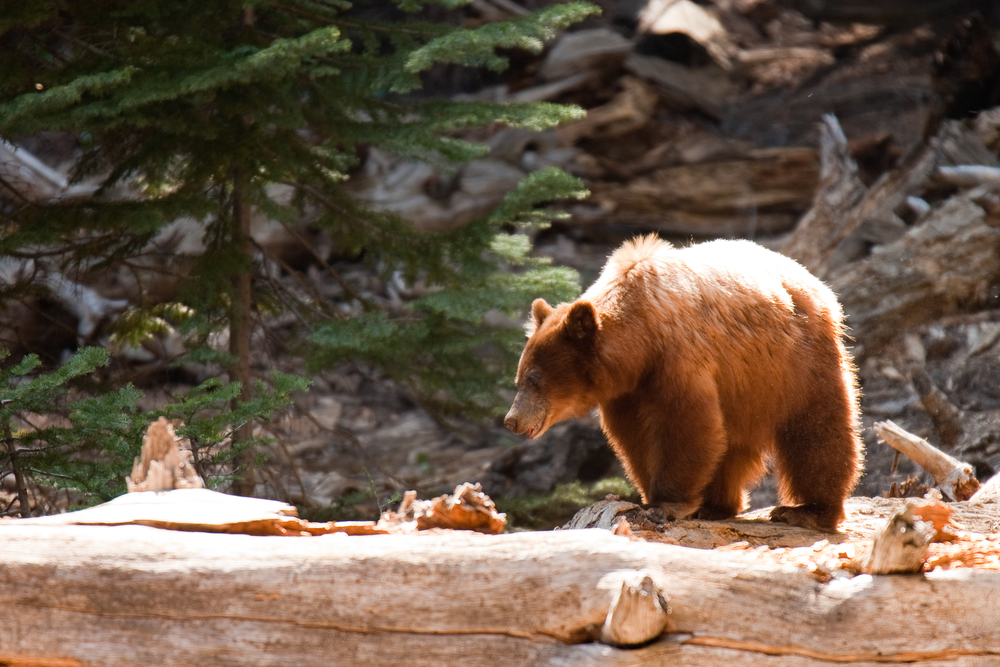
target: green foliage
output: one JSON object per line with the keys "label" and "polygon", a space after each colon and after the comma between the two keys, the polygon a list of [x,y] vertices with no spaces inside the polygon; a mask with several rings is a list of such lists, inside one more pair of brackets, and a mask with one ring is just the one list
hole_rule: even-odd
{"label": "green foliage", "polygon": [[[537,52],[557,31],[598,11],[584,2],[553,5],[514,20],[467,29],[427,20],[424,5],[454,8],[465,0],[371,2],[360,10],[343,0],[177,0],[167,4],[145,0],[32,0],[0,16],[0,137],[11,140],[43,131],[61,130],[79,137],[80,157],[71,179],[99,182],[95,195],[75,201],[27,202],[0,210],[0,254],[34,258],[64,271],[109,269],[139,255],[149,265],[172,268],[179,259],[156,255],[148,243],[166,224],[185,216],[203,225],[206,251],[177,270],[181,282],[175,304],[140,303],[117,320],[115,341],[135,345],[147,336],[175,325],[189,334],[190,359],[217,361],[233,375],[242,367],[226,352],[199,345],[247,311],[237,277],[258,271],[260,250],[248,245],[238,222],[252,206],[278,220],[296,224],[308,210],[316,228],[330,233],[342,255],[362,256],[386,278],[426,284],[430,293],[395,310],[364,301],[361,314],[351,318],[326,304],[279,292],[280,287],[258,275],[252,302],[259,314],[292,304],[300,318],[311,370],[348,362],[363,362],[384,371],[431,409],[449,413],[494,414],[499,407],[497,387],[511,378],[522,336],[518,328],[488,325],[495,312],[515,318],[538,295],[558,302],[576,295],[576,275],[532,258],[520,228],[542,226],[557,216],[548,205],[587,194],[579,180],[550,168],[530,174],[493,213],[452,232],[429,235],[394,215],[360,206],[342,188],[363,149],[373,145],[407,158],[443,165],[484,155],[486,147],[455,137],[456,130],[496,123],[539,130],[582,116],[581,109],[550,104],[504,104],[436,99],[418,94],[424,72],[439,63],[502,69],[507,62],[497,48],[522,48]],[[264,393],[227,415],[222,406],[236,397],[233,386],[207,384],[166,410],[186,419],[191,440],[214,456],[223,417],[236,422],[278,407]],[[86,448],[105,448],[115,466],[126,466],[135,438],[110,442],[132,428],[128,400],[134,391],[126,387],[73,408],[81,423],[94,423]],[[57,473],[94,496],[104,497],[111,478],[99,475],[82,487],[83,461]],[[269,185],[291,185],[296,196],[282,204],[268,197]],[[274,377],[273,395],[286,396],[291,379]],[[0,301],[16,296],[16,290],[2,290]],[[225,456],[249,446],[243,441]]]}
{"label": "green foliage", "polygon": [[198,469],[206,474],[208,485],[213,488],[223,487],[240,474],[239,470],[223,474],[221,464],[232,461],[239,453],[270,441],[265,438],[254,438],[233,443],[231,447],[221,446],[243,425],[258,419],[265,419],[291,404],[290,394],[307,390],[310,382],[305,379],[272,370],[269,385],[258,379],[254,396],[248,401],[233,402],[240,396],[240,383],[225,383],[213,378],[184,393],[174,393],[172,402],[161,409],[147,415],[147,422],[162,415],[172,420],[181,420],[184,424],[176,429],[178,437],[188,439]]}
{"label": "green foliage", "polygon": [[[241,393],[239,384],[210,380],[186,392],[174,394],[173,401],[159,410],[142,412],[135,407],[142,393],[129,384],[116,390],[103,389],[94,371],[109,364],[109,354],[103,348],[82,348],[52,372],[36,373],[41,363],[32,355],[0,372],[0,423],[3,427],[4,450],[0,453],[0,479],[13,471],[24,478],[26,486],[41,485],[75,490],[93,502],[109,500],[125,491],[125,476],[129,474],[148,425],[161,416],[184,422],[177,430],[178,437],[190,439],[196,466],[211,487],[227,484],[237,472],[224,465],[240,451],[263,443],[261,439],[242,442],[235,448],[220,447],[243,423],[267,417],[290,404],[290,393],[306,390],[308,381],[274,371],[270,388],[259,382],[256,396],[248,402],[232,402]],[[7,350],[2,350],[0,359],[7,357]]]}
{"label": "green foliage", "polygon": [[476,29],[455,30],[434,40],[410,54],[406,67],[408,71],[415,72],[426,70],[434,63],[450,63],[471,66],[484,66],[491,70],[502,71],[509,65],[508,59],[495,53],[496,47],[525,49],[536,54],[543,49],[545,41],[552,39],[558,31],[600,11],[596,6],[583,2],[572,2],[564,4],[550,6],[530,15],[510,21],[488,24]]}
{"label": "green foliage", "polygon": [[[556,214],[536,206],[565,193],[582,195],[583,189],[579,181],[558,170],[545,168],[524,179],[492,214],[451,235],[439,235],[437,244],[425,253],[441,253],[435,264],[434,281],[441,289],[410,302],[399,315],[377,309],[348,320],[330,320],[319,325],[310,340],[317,348],[310,361],[314,370],[350,360],[361,360],[380,369],[423,399],[424,406],[439,413],[489,416],[501,413],[506,408],[497,398],[498,386],[513,377],[524,334],[519,327],[498,327],[487,324],[487,314],[493,310],[513,319],[538,295],[555,302],[572,299],[578,292],[576,274],[569,269],[547,267],[545,262],[527,256],[530,246],[526,237],[501,233],[504,224],[543,224]],[[501,270],[505,264],[521,267],[519,272]],[[413,267],[400,263],[403,270]]]}

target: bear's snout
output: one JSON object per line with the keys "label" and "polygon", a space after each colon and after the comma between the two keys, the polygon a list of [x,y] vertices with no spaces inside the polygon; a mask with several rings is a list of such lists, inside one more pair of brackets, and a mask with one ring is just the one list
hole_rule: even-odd
{"label": "bear's snout", "polygon": [[526,396],[524,392],[518,392],[513,404],[504,419],[504,426],[516,434],[526,434],[528,438],[532,439],[541,433],[542,427],[545,420],[546,411],[543,403],[536,395]]}

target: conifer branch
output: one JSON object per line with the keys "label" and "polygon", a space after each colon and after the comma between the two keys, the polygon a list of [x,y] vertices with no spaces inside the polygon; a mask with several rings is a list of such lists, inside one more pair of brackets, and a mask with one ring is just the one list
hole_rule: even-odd
{"label": "conifer branch", "polygon": [[[366,465],[374,469],[397,490],[405,488],[406,483],[382,468],[368,453],[358,438],[350,431],[338,426],[327,426],[323,424],[305,407],[298,401],[293,399],[293,406],[298,413],[320,430],[347,441],[358,453]],[[265,382],[271,383],[272,380],[264,376],[257,376]]]}
{"label": "conifer branch", "polygon": [[355,215],[342,206],[330,199],[318,189],[311,185],[297,181],[283,181],[283,184],[289,185],[309,194],[331,211],[348,218],[351,222],[369,229],[378,229],[367,220]]}
{"label": "conifer branch", "polygon": [[[299,488],[304,505],[308,507],[314,507],[314,504],[307,493],[298,468],[292,455],[285,441],[275,429],[269,424],[262,424],[261,428],[268,433],[278,445],[288,461],[293,476]],[[286,499],[288,495],[286,491],[285,495]]]}
{"label": "conifer branch", "polygon": [[[311,307],[309,303],[305,303],[277,278],[271,275],[270,269],[265,262],[264,269],[268,283],[272,286],[275,297],[280,301],[287,311],[291,313],[300,324],[307,329],[311,329],[311,324],[302,313],[299,312],[300,308],[306,308],[317,317],[322,317],[322,313]],[[265,333],[268,333],[268,328],[264,327]],[[286,299],[286,294],[290,297]]]}
{"label": "conifer branch", "polygon": [[30,206],[33,202],[24,195],[11,183],[2,177],[0,177],[0,186],[25,204]]}

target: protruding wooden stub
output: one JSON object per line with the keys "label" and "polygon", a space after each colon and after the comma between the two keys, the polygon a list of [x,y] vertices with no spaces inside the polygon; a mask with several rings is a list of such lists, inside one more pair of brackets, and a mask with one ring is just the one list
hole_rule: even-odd
{"label": "protruding wooden stub", "polygon": [[179,489],[203,488],[205,484],[194,468],[191,450],[181,450],[172,426],[163,416],[150,425],[144,438],[140,457],[135,458],[132,474],[126,478],[128,492],[157,491],[165,491]]}
{"label": "protruding wooden stub", "polygon": [[667,600],[649,575],[641,571],[636,571],[626,578],[615,593],[607,616],[598,636],[600,642],[616,646],[634,646],[653,640],[665,631],[668,624],[670,611]]}
{"label": "protruding wooden stub", "polygon": [[905,510],[893,516],[888,522],[884,530],[875,537],[871,554],[865,569],[870,574],[916,573],[922,571],[928,547],[935,532],[933,527],[915,516],[914,508],[911,503]]}
{"label": "protruding wooden stub", "polygon": [[954,458],[938,449],[925,440],[908,432],[891,421],[874,423],[875,430],[884,443],[903,453],[933,476],[935,483],[942,493],[945,499],[951,501],[967,501],[981,486],[975,476],[973,467]]}

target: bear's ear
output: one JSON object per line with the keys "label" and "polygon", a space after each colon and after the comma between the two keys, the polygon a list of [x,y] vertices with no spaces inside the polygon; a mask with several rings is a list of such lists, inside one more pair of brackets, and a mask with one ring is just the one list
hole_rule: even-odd
{"label": "bear's ear", "polygon": [[587,301],[578,301],[572,305],[566,317],[564,332],[572,339],[579,341],[590,341],[596,333],[598,327],[597,314],[593,305]]}
{"label": "bear's ear", "polygon": [[532,322],[529,322],[528,331],[529,337],[538,328],[553,311],[552,307],[541,297],[533,301],[531,310],[532,314]]}

